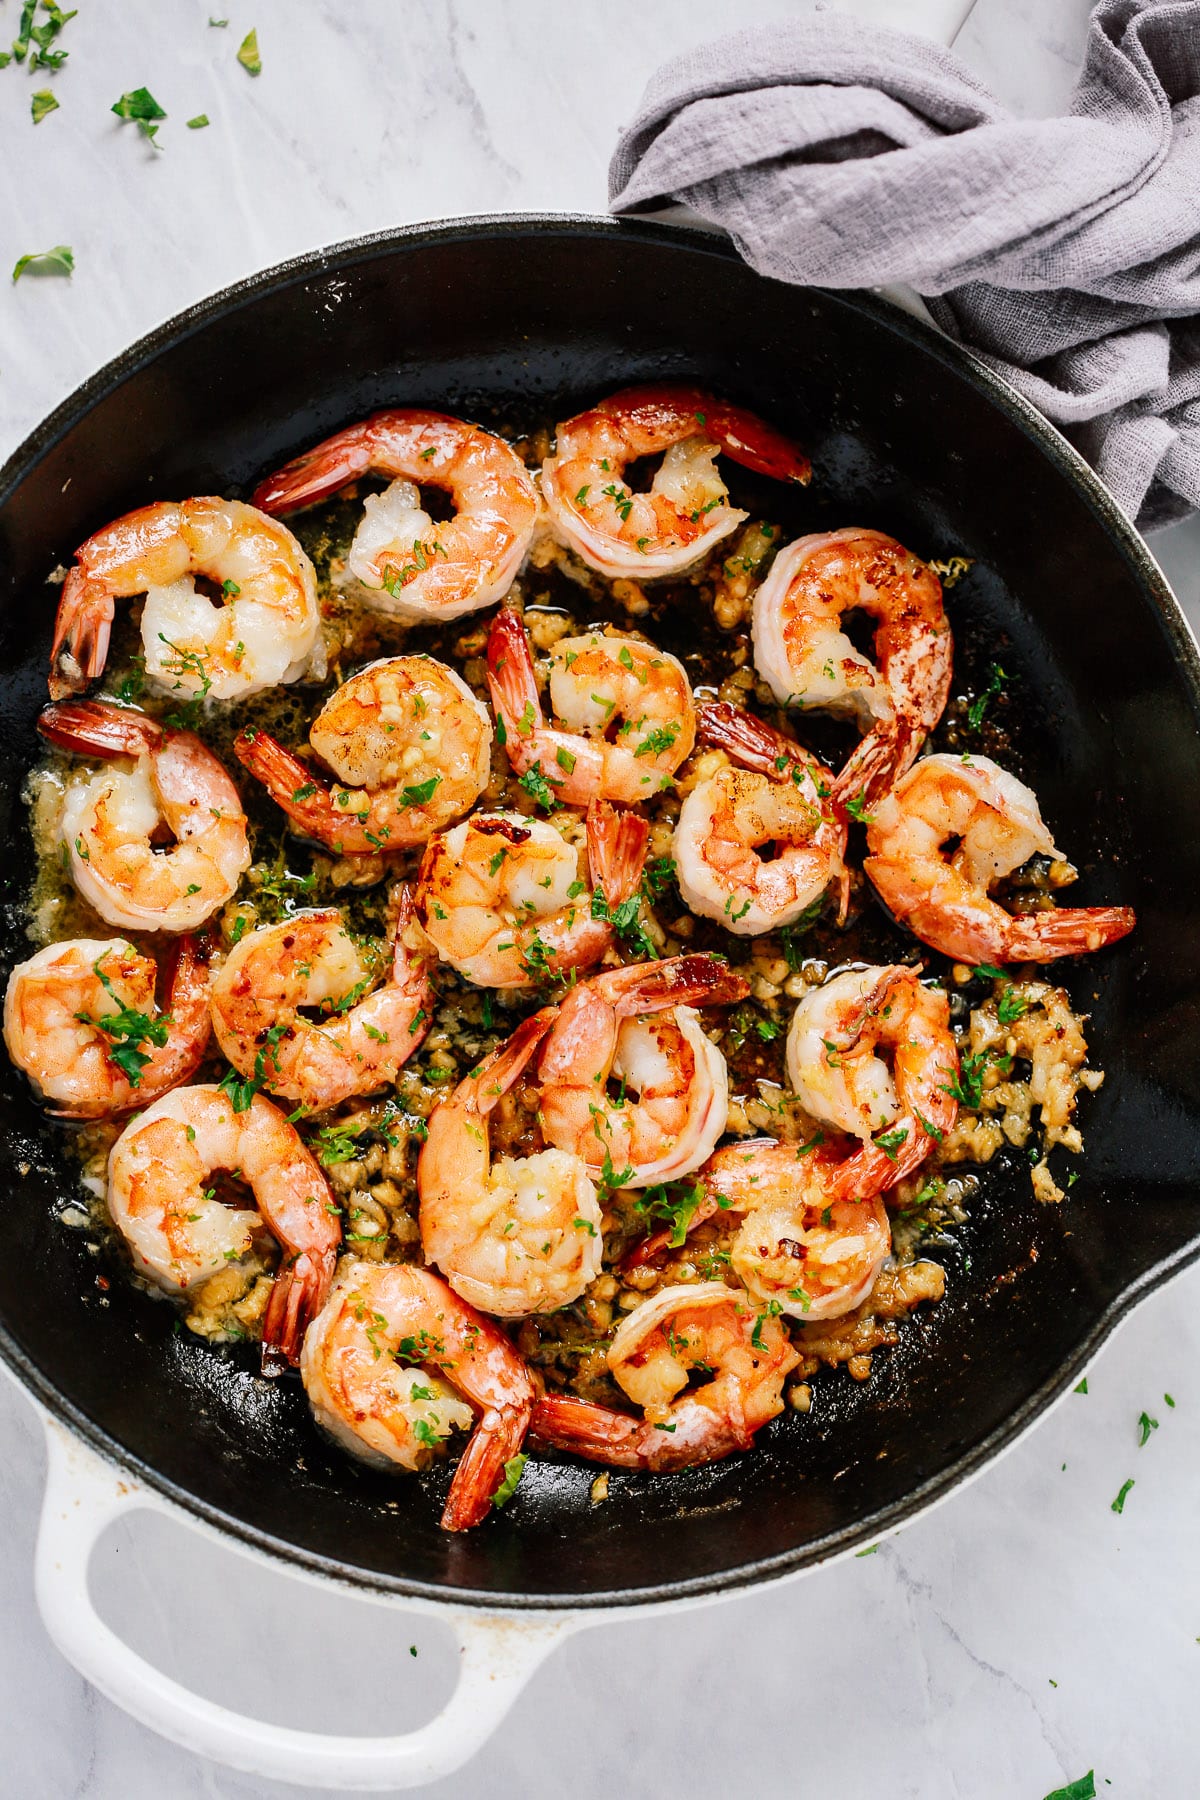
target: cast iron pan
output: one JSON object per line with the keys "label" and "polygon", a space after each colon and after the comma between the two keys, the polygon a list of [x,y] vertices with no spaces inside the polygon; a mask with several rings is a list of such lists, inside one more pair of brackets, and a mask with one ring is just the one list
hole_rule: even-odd
{"label": "cast iron pan", "polygon": [[926,555],[963,553],[978,563],[952,601],[961,675],[1001,648],[1015,672],[1014,760],[1084,874],[1071,903],[1132,902],[1140,918],[1136,935],[1066,975],[1109,1080],[1083,1111],[1088,1150],[1067,1205],[1038,1207],[1015,1157],[995,1174],[959,1246],[947,1248],[948,1296],[876,1357],[869,1381],[823,1377],[810,1415],[786,1414],[760,1435],[755,1453],[672,1478],[613,1473],[607,1504],[590,1505],[591,1467],[531,1462],[513,1506],[476,1532],[451,1538],[436,1526],[446,1477],[389,1479],[363,1470],[317,1440],[298,1383],[260,1380],[248,1353],[215,1350],[173,1330],[174,1312],[117,1279],[103,1292],[84,1236],[57,1221],[76,1178],[13,1070],[0,1071],[0,1352],[42,1403],[102,1451],[196,1514],[293,1563],[380,1589],[493,1605],[605,1605],[712,1591],[806,1566],[893,1526],[982,1466],[1062,1390],[1132,1302],[1200,1253],[1200,833],[1200,665],[1177,606],[1145,547],[1082,463],[1033,412],[962,353],[906,316],[864,297],[799,290],[760,279],[710,237],[650,225],[536,218],[473,222],[388,234],[296,260],[180,315],[95,377],[28,440],[0,475],[0,793],[7,959],[27,953],[20,907],[31,862],[20,784],[33,755],[55,595],[45,576],[101,523],[155,497],[248,493],[260,475],[327,432],[384,404],[422,403],[509,425],[562,416],[621,384],[653,377],[689,377],[765,414],[811,450],[816,478],[783,520],[790,531],[859,522],[883,528]]}

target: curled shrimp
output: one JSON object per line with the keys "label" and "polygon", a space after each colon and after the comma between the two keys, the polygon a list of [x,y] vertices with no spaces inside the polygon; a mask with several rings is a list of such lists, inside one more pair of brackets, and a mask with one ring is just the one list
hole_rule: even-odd
{"label": "curled shrimp", "polygon": [[[353,1096],[371,1093],[391,1084],[427,1032],[432,1012],[431,992],[423,959],[406,948],[403,930],[411,914],[411,899],[402,891],[397,901],[390,975],[384,984],[360,997],[370,987],[374,971],[336,909],[310,910],[248,934],[232,949],[212,988],[212,1024],[224,1055],[243,1077],[256,1080],[274,1095],[301,1102],[310,1111],[323,1111]],[[300,1008],[321,1009],[319,1022],[304,1016]]]}
{"label": "curled shrimp", "polygon": [[493,988],[518,988],[595,966],[613,943],[612,914],[637,892],[649,829],[644,820],[594,800],[586,814],[587,882],[582,877],[579,854],[550,822],[510,813],[479,813],[433,838],[425,850],[415,891],[416,916],[441,959],[473,983]]}
{"label": "curled shrimp", "polygon": [[[250,860],[247,826],[238,791],[220,762],[192,732],[169,730],[143,714],[96,700],[51,704],[38,719],[38,731],[55,746],[89,757],[133,759],[124,766],[106,768],[68,788],[58,828],[76,888],[104,920],[129,930],[192,932],[232,897]],[[176,841],[160,849],[152,840],[163,825]]]}
{"label": "curled shrimp", "polygon": [[595,796],[633,806],[672,786],[673,777],[695,741],[695,710],[688,676],[677,659],[640,640],[597,633],[558,641],[550,658],[549,697],[556,724],[548,725],[543,712],[529,642],[518,614],[504,607],[494,619],[487,646],[489,686],[508,760],[518,774],[537,771],[560,802],[582,805]]}
{"label": "curled shrimp", "polygon": [[[714,464],[720,452],[758,473],[804,484],[812,474],[810,462],[793,443],[754,414],[695,389],[665,385],[626,389],[557,426],[555,452],[542,465],[542,491],[555,532],[592,568],[606,576],[639,579],[676,574],[698,562],[749,515],[729,506],[727,489]],[[625,470],[636,459],[666,452],[647,492],[634,491],[624,480]]]}
{"label": "curled shrimp", "polygon": [[[487,606],[504,597],[522,564],[538,520],[539,502],[532,476],[508,443],[472,425],[441,413],[404,409],[380,412],[335,434],[269,477],[255,493],[254,503],[272,515],[315,504],[366,474],[386,475],[392,484],[381,494],[369,496],[347,560],[347,574],[360,585],[364,601],[377,611],[414,619],[449,619]],[[435,522],[422,507],[418,483],[449,491],[456,510],[452,520]]]}
{"label": "curled shrimp", "polygon": [[697,782],[685,798],[674,833],[673,852],[681,894],[692,911],[718,921],[736,935],[751,936],[790,925],[833,884],[838,885],[844,915],[849,880],[843,862],[847,829],[828,799],[832,777],[814,757],[752,715],[724,702],[702,708],[699,733],[705,741],[724,748],[734,760]]}
{"label": "curled shrimp", "polygon": [[[159,1098],[126,1127],[109,1155],[108,1208],[130,1248],[136,1269],[170,1293],[183,1293],[250,1252],[254,1230],[264,1223],[285,1252],[272,1288],[263,1327],[263,1369],[297,1361],[304,1331],[323,1304],[332,1280],[341,1236],[339,1214],[323,1172],[283,1113],[259,1094],[240,1112],[215,1084],[179,1088]],[[208,1181],[215,1170],[232,1172],[250,1187],[257,1210],[221,1205]]]}
{"label": "curled shrimp", "polygon": [[591,1402],[556,1394],[544,1396],[534,1408],[532,1441],[595,1461],[651,1471],[670,1471],[716,1460],[751,1447],[755,1433],[782,1411],[783,1382],[800,1359],[778,1317],[762,1311],[749,1297],[715,1281],[666,1287],[639,1304],[621,1321],[606,1357],[615,1381],[644,1414],[641,1420]]}
{"label": "curled shrimp", "polygon": [[[911,766],[924,738],[940,719],[949,694],[953,644],[936,573],[895,540],[878,531],[850,528],[802,538],[782,550],[753,600],[754,664],[781,704],[852,714],[867,733],[836,780],[835,794],[838,799],[873,798]],[[841,630],[842,615],[860,609],[876,620],[874,665]]]}
{"label": "curled shrimp", "polygon": [[[957,1046],[949,1023],[949,998],[943,989],[924,986],[916,969],[901,965],[848,970],[807,994],[794,1012],[786,1045],[786,1069],[793,1092],[816,1119],[861,1140],[861,1147],[842,1164],[831,1191],[849,1198],[879,1193],[914,1172],[955,1123],[958,1102],[951,1096],[958,1074]],[[881,1052],[892,1058],[890,1070]]]}
{"label": "curled shrimp", "polygon": [[203,1059],[209,1038],[208,947],[185,935],[177,941],[173,967],[169,970],[164,1011],[156,1007],[156,963],[123,940],[72,940],[51,944],[12,970],[6,990],[3,1031],[8,1053],[59,1118],[103,1119],[143,1106],[188,1078]]}
{"label": "curled shrimp", "polygon": [[413,655],[381,660],[358,672],[333,693],[313,720],[308,737],[314,752],[339,778],[331,785],[266,732],[247,727],[232,746],[240,762],[265,786],[299,831],[346,855],[398,852],[427,841],[431,834],[469,810],[489,780],[492,727],[487,711],[456,672],[429,656]]}
{"label": "curled shrimp", "polygon": [[455,1471],[441,1523],[450,1532],[481,1524],[505,1475],[505,1465],[520,1452],[533,1408],[534,1390],[527,1368],[507,1337],[427,1268],[346,1259],[325,1304],[305,1336],[300,1365],[302,1381],[316,1422],[348,1452],[375,1466],[420,1470],[428,1465],[436,1448],[457,1428],[473,1432]]}
{"label": "curled shrimp", "polygon": [[863,867],[889,910],[928,946],[967,963],[1042,962],[1098,950],[1125,937],[1137,923],[1133,908],[1122,906],[1048,910],[1014,917],[988,895],[989,884],[1012,873],[1035,855],[1060,857],[1031,790],[989,759],[941,754],[922,758],[874,808],[867,830],[868,853]]}
{"label": "curled shrimp", "polygon": [[553,1022],[554,1009],[545,1009],[526,1021],[431,1113],[417,1173],[422,1243],[427,1259],[439,1268],[457,1294],[491,1314],[513,1317],[557,1309],[574,1301],[601,1272],[601,1213],[594,1185],[583,1158],[556,1147],[526,1157],[491,1159],[489,1119],[493,1110],[519,1077]]}
{"label": "curled shrimp", "polygon": [[[213,497],[149,504],[109,524],[82,545],[62,587],[51,654],[50,694],[56,700],[79,692],[104,670],[116,600],[145,594],[141,628],[146,674],[164,687],[219,699],[241,698],[300,677],[308,667],[319,637],[320,619],[313,565],[289,530],[251,505]],[[195,588],[196,575],[219,591],[215,600]]]}
{"label": "curled shrimp", "polygon": [[[540,1120],[546,1139],[603,1173],[609,1186],[643,1187],[681,1177],[705,1161],[724,1130],[729,1106],[725,1059],[705,1034],[692,1004],[721,1005],[743,998],[749,985],[713,956],[687,956],[608,970],[574,987],[563,1002],[539,1060]],[[609,1093],[609,1082],[620,1084],[618,1093]]]}

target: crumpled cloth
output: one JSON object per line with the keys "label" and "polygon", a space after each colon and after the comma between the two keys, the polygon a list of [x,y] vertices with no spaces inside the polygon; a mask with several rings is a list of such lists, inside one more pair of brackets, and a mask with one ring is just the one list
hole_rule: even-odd
{"label": "crumpled cloth", "polygon": [[748,31],[700,47],[657,71],[611,161],[610,204],[624,214],[678,200],[726,230],[753,269],[788,282],[836,287],[905,283],[921,293],[940,326],[975,350],[1071,437],[1142,529],[1173,522],[1200,506],[1200,0],[1101,0],[1091,18],[1085,61],[1066,116],[1018,121],[949,50],[921,38],[828,15]]}

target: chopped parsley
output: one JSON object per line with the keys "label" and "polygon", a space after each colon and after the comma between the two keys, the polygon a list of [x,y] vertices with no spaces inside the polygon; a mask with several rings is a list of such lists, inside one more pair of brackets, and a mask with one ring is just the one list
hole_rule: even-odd
{"label": "chopped parsley", "polygon": [[998,695],[1008,680],[1006,672],[996,663],[992,663],[988,682],[985,688],[970,705],[967,712],[968,725],[974,730],[979,729],[992,699]]}
{"label": "chopped parsley", "polygon": [[670,1226],[669,1246],[674,1249],[683,1245],[695,1214],[705,1195],[704,1185],[698,1181],[680,1180],[672,1183],[655,1185],[645,1189],[635,1203],[636,1209],[649,1221],[660,1221]]}
{"label": "chopped parsley", "polygon": [[543,773],[541,769],[540,761],[536,761],[520,778],[518,784],[537,804],[547,811],[556,809],[557,802],[551,783]]}
{"label": "chopped parsley", "polygon": [[[141,1047],[144,1042],[163,1048],[168,1040],[168,1015],[155,1018],[118,1004],[116,1011],[96,1017],[83,1011],[75,1015],[79,1021],[99,1029],[111,1040],[106,1052],[110,1063],[120,1069],[132,1087],[140,1086],[142,1072],[152,1059]],[[104,972],[101,960],[91,966],[107,995],[118,1000],[112,981]]]}
{"label": "chopped parsley", "polygon": [[901,1147],[910,1135],[906,1127],[901,1127],[882,1134],[873,1140],[876,1146],[894,1163],[897,1159]]}
{"label": "chopped parsley", "polygon": [[442,778],[436,775],[419,784],[406,786],[402,790],[400,798],[402,807],[418,807],[427,804],[440,784]]}
{"label": "chopped parsley", "polygon": [[1128,1478],[1123,1484],[1118,1493],[1111,1504],[1111,1510],[1115,1513],[1119,1514],[1123,1513],[1126,1499],[1135,1482],[1134,1478]]}
{"label": "chopped parsley", "polygon": [[504,1463],[504,1478],[492,1498],[492,1506],[497,1509],[503,1508],[513,1496],[520,1481],[528,1459],[526,1453],[519,1453]]}
{"label": "chopped parsley", "polygon": [[1153,1431],[1159,1429],[1159,1421],[1150,1416],[1144,1409],[1140,1414],[1138,1421],[1139,1433],[1138,1447],[1145,1447]]}
{"label": "chopped parsley", "polygon": [[257,77],[263,71],[256,29],[252,29],[244,39],[237,52],[237,62],[252,76]]}
{"label": "chopped parsley", "polygon": [[1096,1790],[1093,1770],[1089,1770],[1086,1774],[1053,1791],[1045,1797],[1045,1800],[1096,1800]]}
{"label": "chopped parsley", "polygon": [[31,114],[33,124],[38,124],[51,112],[59,109],[60,104],[53,92],[47,89],[34,91],[31,97]]}
{"label": "chopped parsley", "polygon": [[144,87],[124,93],[110,110],[122,120],[136,123],[139,131],[156,149],[161,148],[156,141],[160,123],[168,116],[147,89]]}
{"label": "chopped parsley", "polygon": [[593,919],[610,924],[616,934],[627,948],[646,961],[657,959],[657,951],[639,921],[640,897],[636,893],[627,897],[614,908],[610,908],[603,887],[598,885],[591,896],[591,915]]}
{"label": "chopped parsley", "polygon": [[12,279],[14,283],[27,272],[41,276],[56,274],[69,276],[73,274],[75,261],[72,249],[65,245],[59,245],[47,251],[26,253],[17,260],[12,273]]}

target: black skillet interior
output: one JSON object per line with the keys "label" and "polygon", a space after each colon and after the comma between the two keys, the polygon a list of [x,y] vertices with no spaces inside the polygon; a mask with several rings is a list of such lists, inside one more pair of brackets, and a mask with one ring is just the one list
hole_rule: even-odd
{"label": "black skillet interior", "polygon": [[954,1257],[946,1300],[878,1356],[868,1382],[824,1377],[811,1413],[777,1419],[752,1454],[677,1477],[613,1476],[606,1505],[588,1500],[594,1469],[531,1463],[515,1503],[477,1532],[451,1539],[436,1527],[444,1476],[393,1480],[363,1471],[317,1441],[296,1382],[265,1383],[246,1358],[173,1333],[173,1312],[117,1280],[103,1293],[85,1239],[56,1220],[75,1178],[14,1072],[0,1071],[0,1351],[49,1409],[187,1507],[252,1542],[316,1569],[379,1587],[494,1604],[602,1604],[711,1590],[808,1564],[892,1525],[981,1465],[1058,1392],[1133,1298],[1200,1250],[1200,939],[1192,921],[1200,884],[1198,674],[1194,650],[1160,575],[1128,526],[1054,434],[970,361],[900,313],[860,297],[797,290],[757,278],[713,239],[657,226],[508,219],[401,233],[308,258],[245,285],[162,328],[70,399],[0,474],[0,603],[3,613],[0,755],[7,958],[25,954],[21,902],[30,862],[20,783],[32,759],[54,599],[45,577],[97,525],[155,497],[248,492],[258,475],[334,428],[386,403],[418,403],[515,425],[553,418],[629,380],[686,376],[765,413],[811,449],[816,478],[784,521],[790,530],[859,522],[885,528],[926,555],[966,554],[978,563],[950,604],[963,659],[1003,649],[1019,680],[1015,760],[1084,876],[1071,900],[1133,902],[1137,935],[1068,975],[1109,1080],[1085,1110],[1087,1153],[1067,1205],[1036,1206],[1026,1173],[1012,1165],[990,1182]]}

